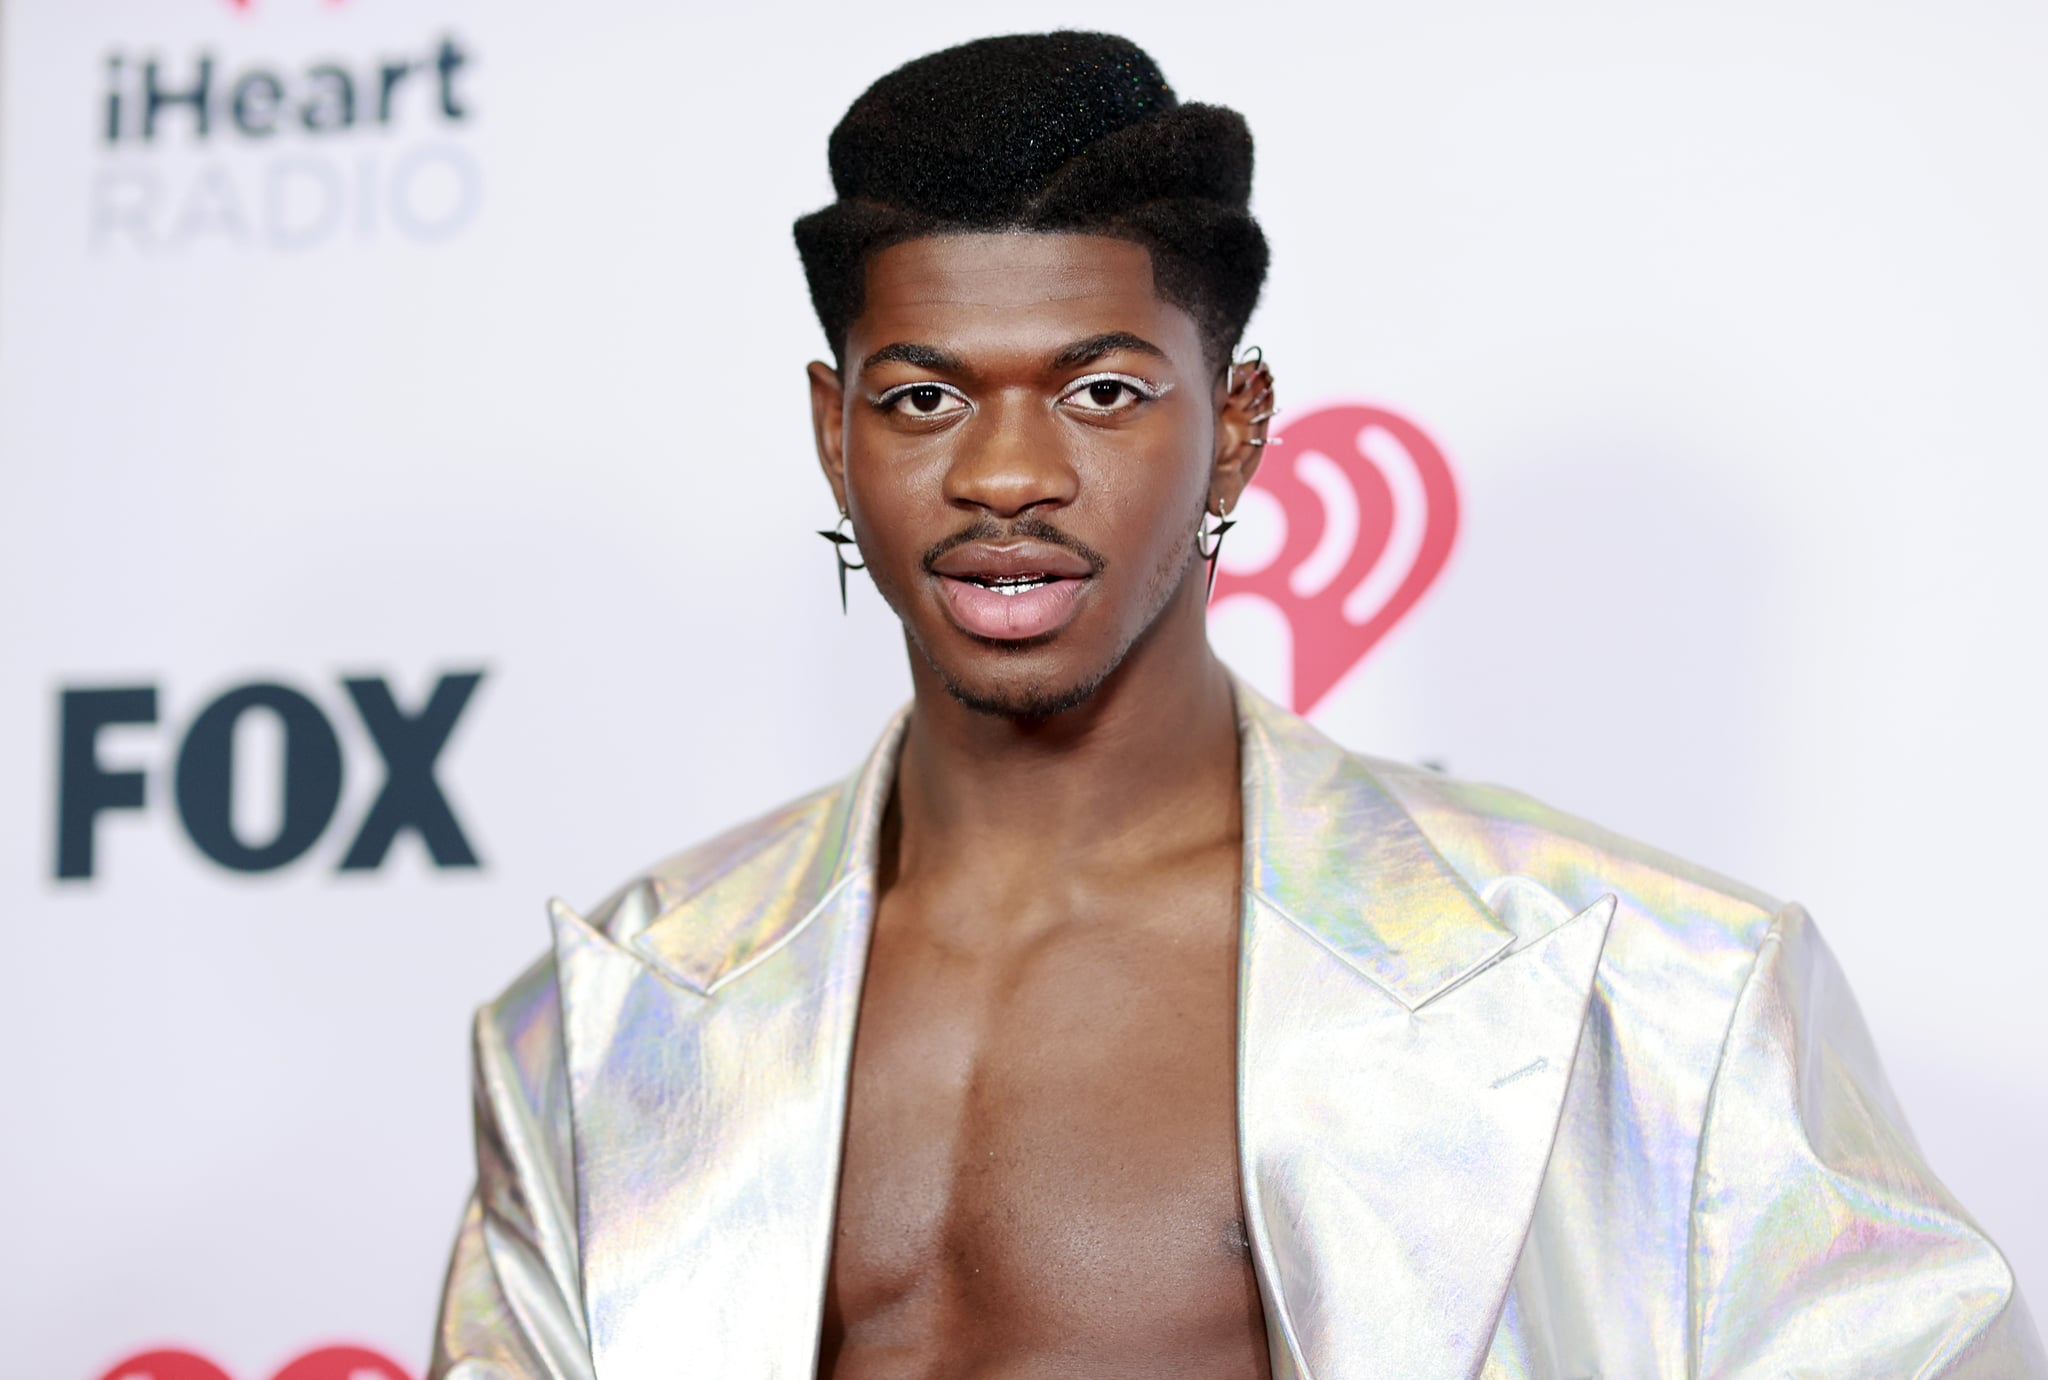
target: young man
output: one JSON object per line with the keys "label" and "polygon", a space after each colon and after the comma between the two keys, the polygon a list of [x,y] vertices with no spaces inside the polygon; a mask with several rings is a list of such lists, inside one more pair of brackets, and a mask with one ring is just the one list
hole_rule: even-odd
{"label": "young man", "polygon": [[478,1187],[455,1247],[432,1374],[447,1377],[1299,1377],[2004,1376],[2048,1374],[2005,1261],[1921,1162],[1837,971],[1804,913],[1508,793],[1352,755],[1231,679],[1205,643],[1206,554],[1258,464],[1273,396],[1265,365],[1230,361],[1264,276],[1266,246],[1248,212],[1251,140],[1231,111],[1179,103],[1147,56],[1120,38],[1058,34],[977,42],[914,62],[871,87],[831,137],[836,204],[798,223],[797,239],[837,365],[809,367],[818,452],[858,558],[905,627],[916,696],[855,777],[676,857],[583,918],[558,905],[554,953],[481,1014],[477,1029]]}

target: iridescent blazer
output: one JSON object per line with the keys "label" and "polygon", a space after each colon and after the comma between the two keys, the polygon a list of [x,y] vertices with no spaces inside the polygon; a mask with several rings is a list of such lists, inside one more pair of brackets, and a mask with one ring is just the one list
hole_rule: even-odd
{"label": "iridescent blazer", "polygon": [[[1806,913],[1511,793],[1356,755],[1239,686],[1244,839],[1238,1028],[1238,1143],[1246,1222],[1278,1380],[1417,1380],[1428,1377],[2048,1377],[2048,1366],[2005,1259],[1923,1162],[1840,973]],[[811,1377],[816,1363],[856,1013],[874,904],[875,849],[903,719],[851,779],[671,859],[584,918],[556,903],[553,953],[480,1013],[474,1038],[478,1179],[453,1251],[430,1376],[451,1380]]]}

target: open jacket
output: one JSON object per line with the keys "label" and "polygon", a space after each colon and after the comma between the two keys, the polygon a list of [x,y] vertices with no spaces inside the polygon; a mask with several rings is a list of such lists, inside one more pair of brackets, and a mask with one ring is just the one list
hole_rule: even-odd
{"label": "open jacket", "polygon": [[[1922,1161],[1839,970],[1805,913],[1500,789],[1356,756],[1240,685],[1244,844],[1238,1024],[1238,1144],[1246,1221],[1277,1380],[1642,1377],[2041,1377],[2048,1368],[2005,1259]],[[901,717],[856,776],[668,861],[584,918],[556,903],[554,952],[478,1015],[475,1054],[478,1180],[453,1252],[430,1376],[459,1380],[666,1380],[812,1376],[815,1368],[855,1022],[875,902],[875,847],[902,731]]]}

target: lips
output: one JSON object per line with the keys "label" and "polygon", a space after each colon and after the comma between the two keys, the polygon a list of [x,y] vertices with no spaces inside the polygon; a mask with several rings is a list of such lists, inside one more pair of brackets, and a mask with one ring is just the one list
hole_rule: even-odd
{"label": "lips", "polygon": [[955,548],[931,564],[952,619],[963,631],[980,638],[1008,641],[1043,637],[1064,625],[1073,614],[1085,585],[1096,574],[1093,564],[1077,553],[1049,543],[1027,541],[1006,543],[970,542]]}

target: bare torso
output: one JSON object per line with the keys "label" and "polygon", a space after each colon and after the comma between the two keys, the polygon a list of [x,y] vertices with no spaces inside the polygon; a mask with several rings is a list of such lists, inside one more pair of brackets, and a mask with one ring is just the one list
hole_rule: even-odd
{"label": "bare torso", "polygon": [[1244,1234],[1235,1142],[1235,999],[1239,865],[1236,838],[1218,838],[1139,865],[1059,870],[1007,885],[967,869],[885,883],[860,1013],[819,1374],[839,1380],[1090,1377],[1250,1380],[1268,1375],[1262,1311]]}

